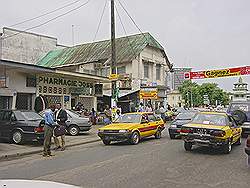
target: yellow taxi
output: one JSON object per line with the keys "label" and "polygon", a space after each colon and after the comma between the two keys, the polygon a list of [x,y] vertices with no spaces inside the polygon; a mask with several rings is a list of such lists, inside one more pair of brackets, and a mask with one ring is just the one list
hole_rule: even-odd
{"label": "yellow taxi", "polygon": [[242,129],[234,119],[233,117],[225,113],[221,112],[198,112],[193,119],[191,123],[182,126],[181,131],[182,138],[184,139],[184,147],[186,151],[191,151],[193,145],[208,146],[217,147],[221,148],[224,153],[230,153],[232,148],[232,144],[241,145],[241,135]]}
{"label": "yellow taxi", "polygon": [[102,140],[105,145],[109,145],[112,141],[128,141],[132,144],[138,144],[141,138],[152,136],[154,135],[156,139],[160,139],[162,130],[165,128],[163,120],[161,118],[157,117],[152,113],[148,112],[138,112],[134,113],[130,113],[124,114],[122,115],[111,124],[107,125],[103,127],[98,130],[98,135]]}

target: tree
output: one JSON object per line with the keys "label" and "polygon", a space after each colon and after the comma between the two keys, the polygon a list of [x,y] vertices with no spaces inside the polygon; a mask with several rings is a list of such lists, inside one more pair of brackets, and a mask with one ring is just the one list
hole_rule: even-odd
{"label": "tree", "polygon": [[182,96],[182,97],[185,101],[186,106],[190,106],[189,107],[193,105],[194,106],[196,106],[200,99],[199,94],[199,88],[198,90],[199,85],[196,83],[194,83],[190,80],[186,80],[186,82],[185,80],[180,88],[179,86],[179,91],[181,92]]}
{"label": "tree", "polygon": [[198,83],[193,82],[190,80],[186,80],[186,82],[185,80],[180,88],[179,86],[179,91],[181,92],[182,96],[182,97],[185,101],[187,106],[199,106],[204,105],[204,96],[208,96],[208,98],[211,106],[212,105],[216,105],[220,104],[223,105],[227,105],[229,102],[229,95],[224,91],[221,88],[220,89],[216,83],[204,83],[201,85],[196,84]]}

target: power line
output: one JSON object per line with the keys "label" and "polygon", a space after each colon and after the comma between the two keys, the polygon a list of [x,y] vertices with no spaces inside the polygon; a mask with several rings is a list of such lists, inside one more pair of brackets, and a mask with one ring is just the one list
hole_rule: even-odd
{"label": "power line", "polygon": [[[100,28],[103,18],[107,5],[108,0],[106,0],[103,8],[101,16],[98,23],[97,29],[94,36],[92,43],[93,44],[93,43],[96,39],[98,33],[100,29]],[[87,61],[93,57],[93,55],[90,57],[89,57],[94,47],[94,45],[92,45],[90,48],[86,57]]]}
{"label": "power line", "polygon": [[95,34],[93,41],[95,41],[100,28],[103,18],[107,4],[107,1],[109,0],[106,0],[105,3],[102,13],[102,14],[99,21],[96,33]]}
{"label": "power line", "polygon": [[10,27],[14,27],[18,25],[20,25],[24,23],[32,21],[37,19],[48,15],[63,9],[79,2],[83,0],[77,0],[71,3],[69,3],[63,6],[48,12],[46,12],[38,16],[28,19],[22,21],[15,24],[8,26]]}
{"label": "power line", "polygon": [[143,33],[143,37],[144,36],[147,41],[148,39],[147,38],[140,28],[136,23],[135,21],[129,13],[121,2],[122,1],[118,0],[119,3],[122,8],[133,23],[140,32],[142,35]]}
{"label": "power line", "polygon": [[22,31],[16,33],[12,35],[7,36],[2,38],[4,40],[8,38],[10,38],[20,34],[27,31],[40,27],[49,23],[55,20],[68,14],[74,11],[79,9],[84,6],[88,4],[91,0],[87,0],[86,2],[75,8],[68,11],[53,18],[48,20],[47,21],[40,24],[26,29]]}
{"label": "power line", "polygon": [[134,54],[135,58],[136,58],[137,55],[136,54],[134,50],[132,44],[131,46],[131,42],[127,34],[127,32],[123,23],[120,15],[118,11],[117,6],[115,6],[118,17],[121,24],[124,32],[127,40],[128,40],[129,45],[131,49]]}

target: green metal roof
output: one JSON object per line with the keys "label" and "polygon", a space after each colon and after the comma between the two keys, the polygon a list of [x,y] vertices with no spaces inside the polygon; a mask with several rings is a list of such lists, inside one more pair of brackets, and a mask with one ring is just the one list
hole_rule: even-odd
{"label": "green metal roof", "polygon": [[[101,41],[92,43],[88,43],[72,47],[51,51],[36,64],[38,65],[48,67],[56,67],[68,65],[72,65],[80,63],[85,63],[101,61],[106,61],[110,62],[111,56],[111,44],[110,40]],[[157,48],[161,50],[164,54],[168,62],[167,57],[162,46],[148,33],[140,34],[134,35],[118,38],[116,38],[116,50],[117,62],[124,62],[133,60],[137,56],[142,52],[145,47],[149,45],[149,46]]]}

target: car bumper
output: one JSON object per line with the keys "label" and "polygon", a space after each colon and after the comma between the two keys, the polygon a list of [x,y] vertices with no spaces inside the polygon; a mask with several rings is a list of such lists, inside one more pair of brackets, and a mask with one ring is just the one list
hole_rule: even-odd
{"label": "car bumper", "polygon": [[244,124],[241,126],[242,130],[242,134],[246,134],[250,135],[250,123],[249,123],[245,125]]}
{"label": "car bumper", "polygon": [[88,131],[93,127],[91,126],[83,126],[79,127],[80,131]]}
{"label": "car bumper", "polygon": [[130,139],[132,134],[133,133],[100,133],[99,131],[98,136],[103,140],[118,141],[125,141]]}
{"label": "car bumper", "polygon": [[184,136],[182,135],[183,138],[185,142],[190,142],[195,145],[208,146],[216,147],[220,147],[226,145],[228,143],[228,139],[219,139],[212,136],[206,136],[192,135]]}
{"label": "car bumper", "polygon": [[174,135],[176,137],[180,137],[181,136],[180,133],[181,128],[174,128],[170,127],[169,129],[168,127],[169,134]]}
{"label": "car bumper", "polygon": [[27,141],[37,141],[44,140],[44,133],[23,133],[24,137],[24,140]]}

